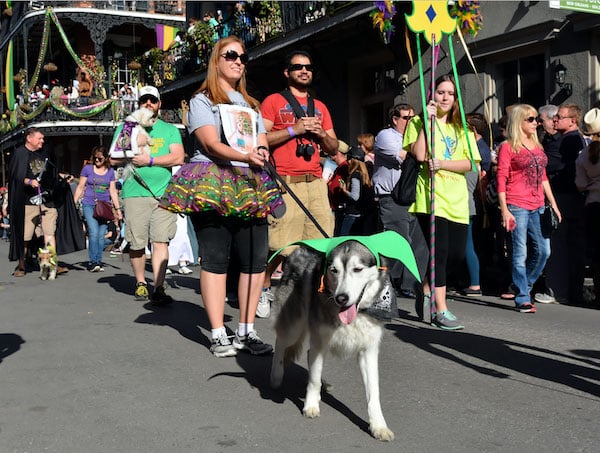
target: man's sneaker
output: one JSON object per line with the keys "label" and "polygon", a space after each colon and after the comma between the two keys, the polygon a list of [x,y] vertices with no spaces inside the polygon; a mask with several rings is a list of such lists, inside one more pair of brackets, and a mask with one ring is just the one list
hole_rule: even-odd
{"label": "man's sneaker", "polygon": [[536,293],[534,296],[534,300],[539,303],[546,304],[551,304],[556,303],[556,298],[553,296],[549,294],[543,293]]}
{"label": "man's sneaker", "polygon": [[141,301],[145,301],[149,299],[149,291],[146,282],[138,282],[135,291],[134,296],[135,300]]}
{"label": "man's sneaker", "polygon": [[528,302],[527,303],[521,304],[516,304],[516,310],[522,313],[536,313],[536,306]]}
{"label": "man's sneaker", "polygon": [[447,330],[459,330],[464,328],[457,319],[449,310],[445,310],[436,313],[432,320],[432,325]]}
{"label": "man's sneaker", "polygon": [[179,267],[178,272],[179,274],[188,275],[194,272],[185,265]]}
{"label": "man's sneaker", "polygon": [[224,332],[219,338],[213,339],[211,344],[210,351],[214,356],[218,358],[229,357],[237,355],[237,350],[232,344],[228,336]]}
{"label": "man's sneaker", "polygon": [[270,314],[270,307],[271,303],[274,299],[274,296],[270,288],[263,288],[260,296],[258,305],[257,307],[256,316],[260,318],[269,318]]}
{"label": "man's sneaker", "polygon": [[164,285],[156,287],[152,295],[151,304],[155,306],[164,306],[172,303],[173,301],[172,297],[166,294],[165,290]]}
{"label": "man's sneaker", "polygon": [[238,335],[237,330],[235,336],[233,343],[233,345],[236,349],[249,351],[253,355],[263,355],[272,353],[273,349],[271,345],[264,343],[258,336],[255,331],[249,332],[247,335],[243,336]]}

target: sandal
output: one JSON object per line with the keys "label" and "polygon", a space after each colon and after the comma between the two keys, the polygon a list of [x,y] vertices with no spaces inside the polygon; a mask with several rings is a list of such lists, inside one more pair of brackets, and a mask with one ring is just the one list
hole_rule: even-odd
{"label": "sandal", "polygon": [[25,270],[18,267],[17,267],[12,274],[15,277],[24,277],[26,273]]}

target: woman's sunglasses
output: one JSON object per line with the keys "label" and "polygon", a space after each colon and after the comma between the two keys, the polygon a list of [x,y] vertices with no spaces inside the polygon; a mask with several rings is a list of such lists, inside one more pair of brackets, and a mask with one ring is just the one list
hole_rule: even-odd
{"label": "woman's sunglasses", "polygon": [[235,51],[233,50],[229,50],[222,54],[221,55],[226,61],[230,62],[234,62],[239,58],[241,63],[244,65],[248,64],[249,58],[247,53],[239,54]]}
{"label": "woman's sunglasses", "polygon": [[101,162],[105,160],[105,158],[103,157],[95,157],[94,160],[95,161]]}
{"label": "woman's sunglasses", "polygon": [[537,122],[538,120],[539,119],[535,116],[531,116],[527,118],[524,120],[530,123]]}

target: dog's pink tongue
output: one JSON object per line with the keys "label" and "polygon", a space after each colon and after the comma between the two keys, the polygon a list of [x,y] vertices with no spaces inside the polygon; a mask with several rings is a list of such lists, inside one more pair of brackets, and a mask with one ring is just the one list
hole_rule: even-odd
{"label": "dog's pink tongue", "polygon": [[352,304],[349,308],[344,311],[340,312],[338,316],[342,323],[347,325],[354,321],[357,315],[357,309],[355,304]]}

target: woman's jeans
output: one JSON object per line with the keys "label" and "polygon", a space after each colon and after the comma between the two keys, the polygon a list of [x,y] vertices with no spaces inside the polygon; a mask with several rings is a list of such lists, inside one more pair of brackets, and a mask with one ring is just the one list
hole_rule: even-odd
{"label": "woman's jeans", "polygon": [[104,249],[105,242],[104,237],[107,231],[107,225],[104,223],[100,224],[93,216],[94,209],[94,205],[84,204],[83,207],[83,212],[87,227],[88,239],[88,249],[89,261],[92,263],[102,263],[102,253]]}
{"label": "woman's jeans", "polygon": [[[518,290],[515,300],[516,304],[520,305],[531,301],[530,294],[533,285],[541,274],[550,255],[550,240],[543,237],[541,232],[540,221],[540,213],[544,211],[544,206],[538,209],[532,210],[523,209],[513,205],[508,205],[508,208],[515,218],[516,226],[512,233],[513,252],[512,259],[513,266],[512,275],[513,283]],[[528,236],[530,240],[530,255],[528,258]]]}

